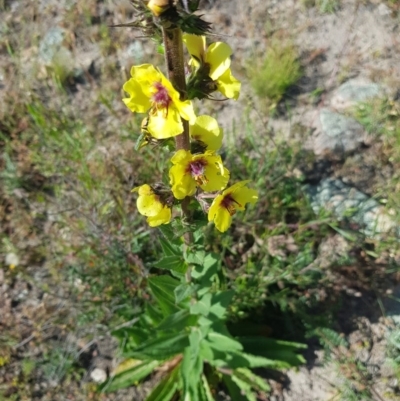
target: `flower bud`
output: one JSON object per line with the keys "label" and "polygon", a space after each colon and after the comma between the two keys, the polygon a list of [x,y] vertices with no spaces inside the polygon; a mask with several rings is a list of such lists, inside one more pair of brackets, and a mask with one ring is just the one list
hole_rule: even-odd
{"label": "flower bud", "polygon": [[163,13],[170,8],[170,0],[150,0],[147,5],[147,7],[151,10],[154,15],[154,16],[158,17]]}

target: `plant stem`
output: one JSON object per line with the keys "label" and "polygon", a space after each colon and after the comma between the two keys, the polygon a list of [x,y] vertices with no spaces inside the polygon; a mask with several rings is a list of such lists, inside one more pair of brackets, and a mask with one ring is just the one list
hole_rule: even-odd
{"label": "plant stem", "polygon": [[[187,100],[187,92],[184,65],[182,34],[180,28],[167,28],[163,27],[163,38],[165,49],[165,59],[167,70],[167,74],[169,79],[175,88],[180,94],[181,100]],[[176,149],[178,150],[182,149],[186,150],[190,150],[189,127],[187,120],[182,119],[184,130],[181,134],[175,137]]]}
{"label": "plant stem", "polygon": [[[181,100],[187,100],[187,92],[185,74],[183,51],[182,33],[180,29],[175,27],[168,28],[166,27],[162,27],[163,39],[165,51],[165,59],[168,77],[174,87],[180,94]],[[175,137],[176,150],[190,150],[189,126],[188,121],[181,119],[184,128],[182,134]],[[191,197],[187,197],[181,202],[182,216],[185,219],[186,223],[190,223],[191,219],[191,214],[189,208]],[[184,233],[184,239],[186,246],[190,246],[193,242],[193,234],[189,232]],[[191,282],[191,266],[189,266],[186,276],[186,281]]]}

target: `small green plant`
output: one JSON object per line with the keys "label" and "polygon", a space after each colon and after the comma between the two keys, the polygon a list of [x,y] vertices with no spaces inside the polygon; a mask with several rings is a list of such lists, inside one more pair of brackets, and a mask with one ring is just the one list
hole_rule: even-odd
{"label": "small green plant", "polygon": [[253,60],[248,63],[247,72],[252,86],[256,94],[261,98],[265,98],[276,103],[283,97],[287,90],[297,82],[302,77],[302,69],[298,58],[298,54],[294,45],[290,43],[283,43],[276,38],[273,38],[267,49],[265,56],[262,60]]}
{"label": "small green plant", "polygon": [[302,3],[304,7],[309,8],[314,7],[318,7],[319,11],[322,13],[333,13],[335,12],[339,9],[340,5],[340,0],[302,0]]}

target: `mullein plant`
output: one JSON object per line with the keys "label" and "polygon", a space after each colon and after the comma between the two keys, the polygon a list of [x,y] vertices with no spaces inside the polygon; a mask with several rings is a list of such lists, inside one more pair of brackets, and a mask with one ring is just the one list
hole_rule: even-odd
{"label": "mullein plant", "polygon": [[[147,282],[153,298],[133,326],[116,330],[114,334],[120,341],[123,361],[108,381],[100,387],[106,392],[136,384],[151,375],[157,380],[146,401],[213,401],[221,385],[233,400],[255,400],[269,391],[268,383],[253,372],[254,367],[285,368],[302,363],[304,359],[298,353],[301,345],[255,335],[254,327],[248,332],[241,327],[226,324],[230,304],[235,294],[221,285],[219,271],[224,268],[220,255],[204,248],[203,227],[207,219],[221,232],[227,232],[236,212],[244,210],[247,204],[255,204],[259,196],[247,180],[230,184],[230,174],[218,152],[222,144],[223,132],[215,118],[207,115],[196,116],[193,105],[193,99],[238,99],[241,84],[232,74],[230,67],[232,50],[226,43],[214,42],[206,45],[211,26],[196,14],[200,0],[136,0],[134,6],[141,12],[136,22],[127,25],[141,28],[153,38],[162,37],[163,41],[167,75],[151,63],[131,67],[131,78],[122,86],[127,95],[122,101],[132,112],[144,114],[137,149],[150,144],[157,144],[171,148],[171,137],[174,143],[168,175],[169,183],[146,183],[133,189],[137,196],[137,208],[151,227],[159,226],[163,235],[159,239],[164,256],[151,266],[164,270],[167,274],[150,276]],[[184,46],[189,54],[188,62],[184,62]]]}

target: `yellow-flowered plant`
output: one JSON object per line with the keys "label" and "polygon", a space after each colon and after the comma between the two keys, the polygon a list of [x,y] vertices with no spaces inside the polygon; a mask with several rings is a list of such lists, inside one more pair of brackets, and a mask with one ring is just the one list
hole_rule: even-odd
{"label": "yellow-flowered plant", "polygon": [[[251,369],[258,367],[287,366],[299,364],[303,360],[295,352],[296,346],[253,334],[236,336],[227,323],[232,299],[241,296],[222,279],[225,264],[219,241],[211,244],[204,228],[208,221],[214,223],[217,230],[225,233],[231,225],[233,215],[258,199],[257,191],[248,187],[249,181],[241,181],[227,188],[230,175],[219,152],[222,146],[223,132],[215,118],[208,115],[195,116],[191,100],[209,98],[214,91],[219,91],[227,98],[238,99],[241,85],[232,75],[230,67],[232,50],[227,44],[221,42],[211,43],[207,48],[205,34],[209,32],[210,25],[195,14],[200,0],[134,0],[135,6],[144,6],[144,14],[140,20],[145,22],[145,33],[157,32],[163,39],[169,80],[154,66],[147,64],[132,67],[130,80],[122,87],[129,96],[123,99],[130,111],[147,114],[142,121],[136,149],[141,149],[146,145],[157,145],[170,154],[169,184],[145,184],[133,189],[138,193],[137,208],[151,227],[159,226],[163,236],[158,238],[162,251],[160,258],[152,258],[145,265],[160,270],[150,271],[146,277],[150,298],[134,325],[123,325],[115,331],[120,341],[122,354],[126,359],[111,379],[102,385],[105,391],[113,391],[139,381],[152,374],[158,382],[150,391],[147,400],[178,401],[214,400],[214,396],[221,388],[233,400],[255,401],[259,396],[266,397],[270,386]],[[185,65],[183,56],[182,30],[190,58]],[[157,150],[148,146],[148,152]],[[271,347],[272,355],[267,353]]]}

